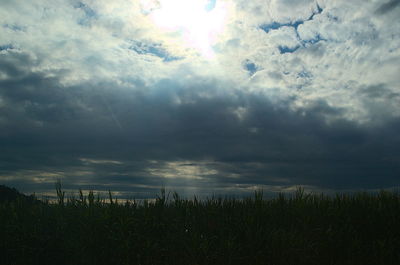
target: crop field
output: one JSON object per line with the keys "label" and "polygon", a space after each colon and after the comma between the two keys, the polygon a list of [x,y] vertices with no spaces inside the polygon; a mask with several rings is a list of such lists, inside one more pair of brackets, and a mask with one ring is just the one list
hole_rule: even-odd
{"label": "crop field", "polygon": [[181,199],[178,194],[162,190],[155,202],[138,203],[134,201],[118,202],[109,193],[109,198],[102,198],[93,192],[81,193],[77,198],[65,198],[64,192],[57,186],[58,202],[29,201],[20,198],[12,201],[1,201],[0,206],[0,263],[10,265],[48,264],[57,265],[101,264],[182,265],[232,264],[311,265],[335,264],[346,265],[379,265],[400,264],[400,195],[395,192],[382,191],[377,193],[338,194],[334,197],[321,194],[307,194],[301,188],[292,194],[282,194],[272,199],[264,199],[262,191],[257,191],[252,198],[235,199],[231,198]]}

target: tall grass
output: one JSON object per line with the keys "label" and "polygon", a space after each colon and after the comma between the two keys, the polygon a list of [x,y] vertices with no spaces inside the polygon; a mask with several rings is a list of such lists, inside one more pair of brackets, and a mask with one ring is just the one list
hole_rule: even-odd
{"label": "tall grass", "polygon": [[45,202],[33,203],[22,200],[0,203],[0,264],[7,264],[143,264],[195,265],[206,264],[308,264],[338,264],[343,265],[400,264],[400,194],[383,191],[377,194],[361,193],[351,195],[343,194],[328,196],[306,193],[300,188],[293,194],[281,194],[273,199],[264,199],[262,191],[255,192],[254,197],[241,199],[213,197],[203,200],[195,199],[183,199],[176,193],[170,193],[163,189],[154,202],[137,203],[133,201],[118,203],[110,191],[107,200],[91,192],[85,194],[80,189],[78,198],[66,198],[58,183],[56,189],[58,199],[56,203]]}

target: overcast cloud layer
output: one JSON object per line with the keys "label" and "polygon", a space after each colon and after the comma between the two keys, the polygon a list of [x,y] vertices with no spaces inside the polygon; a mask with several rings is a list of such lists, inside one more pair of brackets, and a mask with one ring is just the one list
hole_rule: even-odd
{"label": "overcast cloud layer", "polygon": [[151,23],[140,1],[130,0],[37,0],[33,1],[1,0],[0,9],[0,183],[16,187],[25,192],[52,193],[55,179],[61,179],[66,189],[113,190],[123,196],[127,191],[137,198],[153,196],[163,186],[188,194],[239,194],[261,188],[273,192],[290,190],[299,185],[315,191],[331,191],[391,188],[400,186],[400,1],[356,0],[348,1],[281,0],[227,1],[217,0],[212,8],[226,8],[226,27],[212,47],[215,54],[212,60],[204,57],[197,50],[187,46],[171,32],[164,32]]}

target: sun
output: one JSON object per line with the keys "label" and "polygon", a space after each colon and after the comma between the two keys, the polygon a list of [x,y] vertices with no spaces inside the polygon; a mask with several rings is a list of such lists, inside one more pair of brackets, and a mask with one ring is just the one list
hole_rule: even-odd
{"label": "sun", "polygon": [[213,57],[214,53],[212,46],[218,41],[218,36],[224,29],[227,10],[223,3],[212,0],[142,0],[142,9],[160,29],[166,32],[180,32],[179,36],[182,40],[183,44],[198,50],[204,57]]}

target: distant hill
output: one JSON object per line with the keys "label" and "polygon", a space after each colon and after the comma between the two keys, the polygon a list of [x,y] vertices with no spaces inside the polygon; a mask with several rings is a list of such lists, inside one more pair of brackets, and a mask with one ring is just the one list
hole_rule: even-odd
{"label": "distant hill", "polygon": [[38,201],[35,197],[34,195],[27,196],[27,195],[21,193],[17,190],[15,188],[11,188],[4,185],[0,185],[0,202],[9,201],[14,201],[18,199],[26,200],[27,201],[32,202],[36,202]]}

